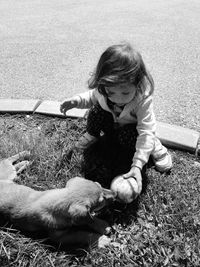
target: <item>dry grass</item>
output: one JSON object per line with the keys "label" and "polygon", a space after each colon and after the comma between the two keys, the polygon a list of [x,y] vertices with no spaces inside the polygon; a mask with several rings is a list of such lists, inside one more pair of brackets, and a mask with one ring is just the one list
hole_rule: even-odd
{"label": "dry grass", "polygon": [[[110,236],[112,241],[109,247],[102,249],[91,249],[87,252],[77,255],[51,247],[37,239],[32,239],[24,236],[15,230],[5,227],[0,229],[0,266],[74,266],[188,266],[200,266],[200,198],[200,162],[193,155],[178,151],[171,151],[174,159],[174,168],[170,174],[160,174],[152,167],[147,170],[148,183],[145,191],[136,202],[126,206],[113,207],[106,211],[106,216],[113,226]],[[30,150],[32,163],[26,172],[20,176],[20,182],[36,189],[41,190],[64,186],[67,179],[80,174],[80,157],[74,156],[70,164],[62,164],[62,152],[73,144],[84,130],[85,121],[72,119],[66,120],[41,116],[32,116],[20,115],[13,116],[5,115],[0,117],[0,158],[7,157],[25,149]]]}

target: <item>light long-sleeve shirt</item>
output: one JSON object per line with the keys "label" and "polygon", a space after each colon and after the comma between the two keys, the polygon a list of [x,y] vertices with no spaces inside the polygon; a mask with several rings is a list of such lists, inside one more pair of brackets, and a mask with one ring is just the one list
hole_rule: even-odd
{"label": "light long-sleeve shirt", "polygon": [[136,151],[133,157],[132,165],[140,168],[141,170],[144,164],[148,162],[150,154],[154,147],[154,143],[156,126],[156,122],[154,113],[153,109],[153,105],[152,96],[145,97],[140,94],[138,94],[134,97],[132,101],[125,105],[121,113],[117,116],[115,112],[109,108],[106,97],[99,93],[97,89],[92,89],[78,95],[76,97],[78,104],[77,108],[89,108],[98,102],[103,109],[109,112],[113,115],[114,122],[117,122],[119,125],[123,125],[132,123],[136,124],[136,128],[138,133],[136,144]]}

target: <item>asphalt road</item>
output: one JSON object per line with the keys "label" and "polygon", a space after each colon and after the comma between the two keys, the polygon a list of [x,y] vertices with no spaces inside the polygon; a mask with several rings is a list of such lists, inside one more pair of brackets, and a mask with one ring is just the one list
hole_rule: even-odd
{"label": "asphalt road", "polygon": [[52,100],[61,100],[65,97],[87,90],[87,81],[97,62],[100,55],[107,46],[126,40],[132,43],[141,53],[154,78],[156,86],[155,91],[155,109],[158,120],[192,128],[200,131],[200,18],[200,0],[92,0],[0,0],[0,98],[37,98]]}

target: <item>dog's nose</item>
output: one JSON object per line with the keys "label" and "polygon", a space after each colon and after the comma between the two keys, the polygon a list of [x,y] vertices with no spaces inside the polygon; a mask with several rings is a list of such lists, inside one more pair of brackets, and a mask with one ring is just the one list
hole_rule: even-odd
{"label": "dog's nose", "polygon": [[115,200],[117,195],[116,192],[112,191],[113,190],[103,188],[103,193],[104,199],[106,199],[108,201],[114,201]]}

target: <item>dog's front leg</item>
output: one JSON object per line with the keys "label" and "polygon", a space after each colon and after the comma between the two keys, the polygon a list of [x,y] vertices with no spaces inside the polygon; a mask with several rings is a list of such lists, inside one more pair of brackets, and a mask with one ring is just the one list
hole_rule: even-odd
{"label": "dog's front leg", "polygon": [[74,246],[78,248],[82,247],[87,248],[91,246],[92,247],[96,247],[101,248],[106,246],[110,244],[110,240],[107,236],[96,233],[93,232],[75,229],[70,229],[66,230],[56,230],[49,232],[49,236],[50,240],[57,244],[61,245],[62,247],[68,249],[72,247],[70,246]]}
{"label": "dog's front leg", "polygon": [[94,217],[90,219],[87,224],[89,228],[93,231],[102,235],[104,234],[108,234],[110,231],[110,227],[108,223],[104,220],[100,219],[96,217]]}

